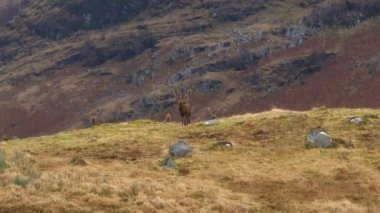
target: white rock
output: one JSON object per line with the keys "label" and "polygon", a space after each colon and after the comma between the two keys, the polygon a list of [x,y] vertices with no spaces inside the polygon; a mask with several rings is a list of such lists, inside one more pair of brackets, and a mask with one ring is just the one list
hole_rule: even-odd
{"label": "white rock", "polygon": [[364,119],[360,117],[357,117],[353,118],[349,121],[353,124],[354,124],[358,125],[363,123],[364,121]]}
{"label": "white rock", "polygon": [[219,121],[217,120],[207,120],[209,121],[205,121],[204,124],[204,125],[209,126],[215,125],[219,124]]}

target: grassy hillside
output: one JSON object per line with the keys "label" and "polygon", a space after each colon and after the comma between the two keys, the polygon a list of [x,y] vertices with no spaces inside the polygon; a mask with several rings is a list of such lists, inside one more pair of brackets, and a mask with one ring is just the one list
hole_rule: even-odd
{"label": "grassy hillside", "polygon": [[[380,207],[380,111],[367,109],[332,109],[320,108],[305,112],[274,110],[258,114],[250,114],[221,119],[219,124],[214,126],[205,126],[201,123],[195,123],[187,127],[183,127],[176,123],[162,123],[146,120],[115,124],[106,124],[89,128],[60,133],[53,135],[0,143],[0,212],[136,212],[328,212],[376,212]],[[177,167],[173,169],[162,169],[160,163],[168,153],[168,146],[180,139],[185,139],[194,149],[193,154],[188,157],[177,159]],[[317,128],[325,130],[332,137],[336,147],[328,149],[306,149],[304,144],[306,136],[310,131]],[[212,144],[222,140],[232,141],[234,149],[224,148],[213,149]],[[349,119],[354,116],[362,116],[366,123],[359,125],[350,124]],[[84,166],[75,166],[70,164],[71,158],[81,158],[88,164]]]}

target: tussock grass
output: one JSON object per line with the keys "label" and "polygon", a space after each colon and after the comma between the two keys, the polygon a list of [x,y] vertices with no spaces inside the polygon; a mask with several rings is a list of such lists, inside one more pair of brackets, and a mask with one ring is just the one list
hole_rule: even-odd
{"label": "tussock grass", "polygon": [[[0,209],[5,211],[72,212],[92,212],[96,211],[115,212],[259,212],[287,211],[308,212],[312,211],[325,212],[365,212],[380,209],[380,111],[367,109],[333,109],[319,108],[306,112],[299,112],[283,110],[274,110],[258,114],[250,114],[221,119],[219,124],[214,126],[204,126],[201,122],[184,127],[177,123],[162,123],[146,120],[115,124],[106,124],[90,128],[65,132],[49,136],[25,139],[0,145],[0,183],[2,187],[0,194]],[[194,149],[192,156],[176,159],[177,167],[171,170],[161,168],[160,163],[168,153],[168,147],[179,139],[185,139]],[[304,144],[307,134],[315,128],[322,129],[332,136],[336,145],[333,149],[306,149]],[[218,140],[232,141],[234,149],[209,149]],[[70,160],[74,157],[84,159],[88,165],[80,167],[71,165]],[[355,116],[365,117],[366,123],[359,125],[353,125],[348,121]]]}

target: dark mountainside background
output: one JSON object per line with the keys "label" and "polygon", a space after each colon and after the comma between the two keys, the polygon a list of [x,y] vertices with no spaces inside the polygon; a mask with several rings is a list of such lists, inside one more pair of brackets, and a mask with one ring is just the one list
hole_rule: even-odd
{"label": "dark mountainside background", "polygon": [[207,107],[217,111],[217,116],[222,116],[267,110],[276,107],[297,110],[304,110],[319,106],[332,107],[361,107],[380,108],[380,1],[374,0],[281,0],[127,0],[22,0],[16,1],[0,0],[0,130],[11,136],[24,137],[51,133],[67,129],[89,126],[91,117],[96,116],[101,122],[117,122],[140,118],[163,120],[167,111],[173,112],[173,120],[180,121],[171,87],[192,89],[193,121],[208,119]]}

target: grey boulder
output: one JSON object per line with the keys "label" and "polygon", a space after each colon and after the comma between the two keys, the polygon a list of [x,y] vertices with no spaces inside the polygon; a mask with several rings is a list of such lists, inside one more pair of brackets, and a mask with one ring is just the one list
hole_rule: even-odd
{"label": "grey boulder", "polygon": [[170,156],[175,157],[183,157],[187,155],[192,152],[192,148],[188,146],[186,142],[182,141],[178,141],[178,142],[170,147],[169,152]]}
{"label": "grey boulder", "polygon": [[333,142],[331,137],[325,132],[321,131],[312,131],[307,137],[306,145],[307,147],[316,148],[328,148],[333,146]]}

